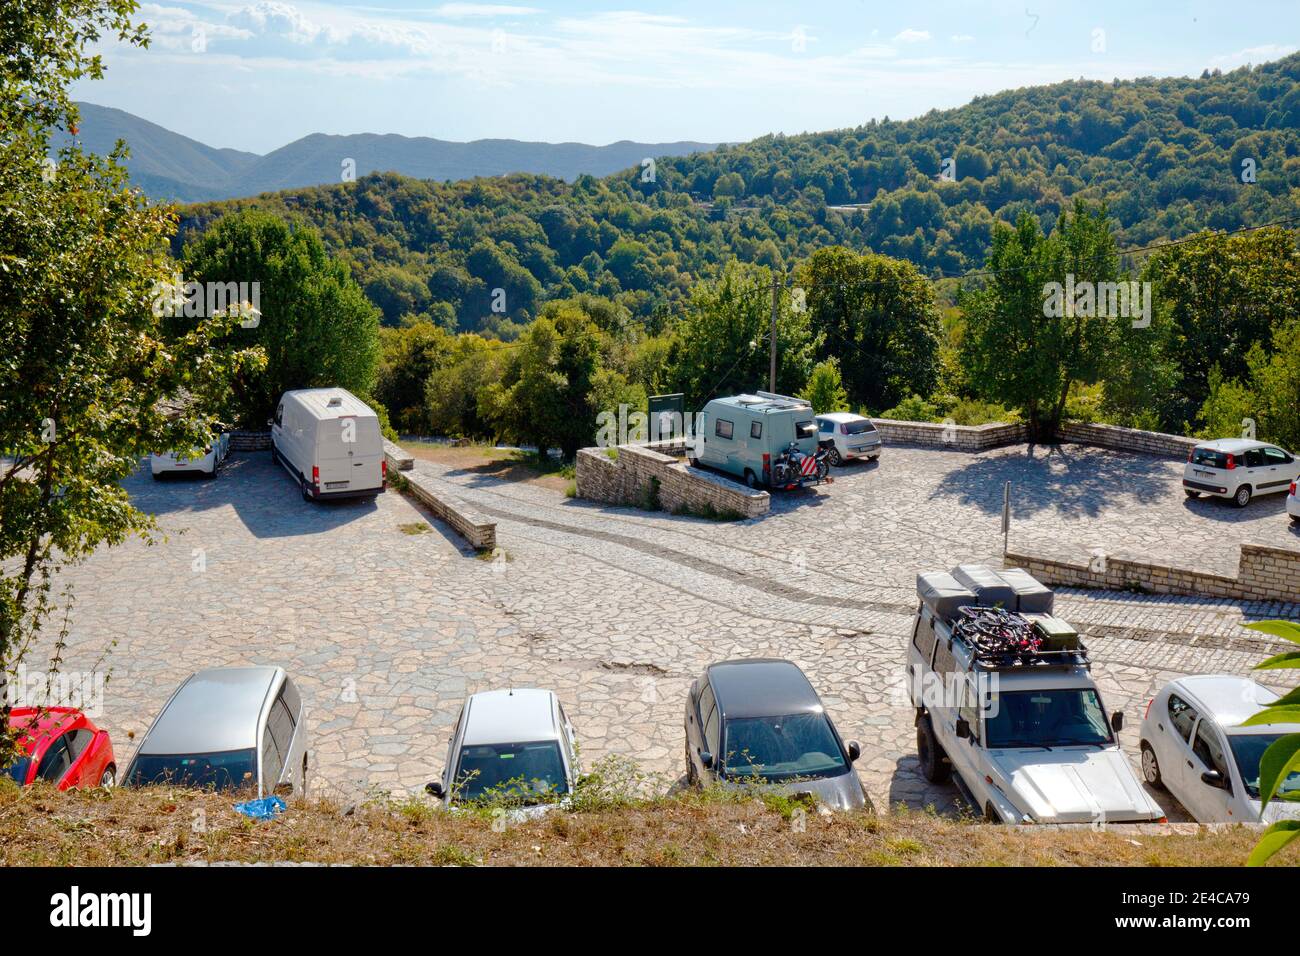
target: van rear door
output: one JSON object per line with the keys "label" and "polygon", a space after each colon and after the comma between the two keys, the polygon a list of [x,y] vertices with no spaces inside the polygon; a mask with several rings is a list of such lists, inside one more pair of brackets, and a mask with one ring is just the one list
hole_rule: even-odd
{"label": "van rear door", "polygon": [[377,418],[345,415],[337,418],[320,420],[317,427],[316,463],[320,471],[320,490],[323,494],[381,488],[382,484],[382,465],[383,451]]}

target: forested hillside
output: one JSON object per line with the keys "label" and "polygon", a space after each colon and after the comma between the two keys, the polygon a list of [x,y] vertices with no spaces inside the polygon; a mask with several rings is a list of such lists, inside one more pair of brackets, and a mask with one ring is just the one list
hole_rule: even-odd
{"label": "forested hillside", "polygon": [[979,267],[989,252],[993,225],[1029,210],[1047,230],[1074,197],[1107,204],[1121,249],[1208,228],[1229,229],[1283,219],[1300,214],[1300,54],[1270,64],[1196,78],[1107,83],[1075,81],[984,96],[960,108],[901,122],[884,120],[853,129],[797,136],[774,136],[687,157],[660,160],[653,171],[637,167],[603,180],[581,176],[573,185],[535,175],[443,184],[378,174],[350,183],[188,208],[179,238],[234,208],[254,206],[303,217],[320,229],[328,247],[347,262],[389,325],[420,313],[449,328],[502,330],[502,318],[527,322],[546,301],[585,292],[610,297],[655,328],[696,279],[716,277],[727,260],[787,266],[826,245],[840,244],[911,260],[932,278]]}

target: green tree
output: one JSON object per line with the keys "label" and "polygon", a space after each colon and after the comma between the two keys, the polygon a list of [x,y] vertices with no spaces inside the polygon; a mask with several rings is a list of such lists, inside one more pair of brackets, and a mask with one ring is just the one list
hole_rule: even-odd
{"label": "green tree", "polygon": [[[186,244],[182,261],[185,279],[200,282],[240,282],[259,283],[261,318],[256,328],[238,328],[231,336],[236,345],[260,346],[268,357],[265,369],[236,378],[231,416],[242,422],[257,425],[266,420],[284,390],[337,385],[364,397],[371,395],[380,354],[378,311],[366,298],[344,264],[329,257],[316,230],[305,226],[293,226],[275,215],[249,210],[223,218]],[[189,321],[179,316],[174,322],[181,328]]]}
{"label": "green tree", "polygon": [[[1300,800],[1300,792],[1282,785],[1293,783],[1292,779],[1300,774],[1300,734],[1282,734],[1261,754],[1257,784],[1262,811],[1275,799],[1294,803]],[[1284,819],[1271,824],[1262,835],[1247,861],[1250,866],[1262,865],[1300,835],[1300,820]],[[1300,688],[1296,688],[1243,722],[1242,726],[1262,726],[1300,723]],[[1253,622],[1243,626],[1300,645],[1300,625],[1289,621],[1271,620]],[[1274,655],[1255,667],[1265,670],[1300,668],[1300,652],[1293,651]]]}
{"label": "green tree", "polygon": [[[1035,438],[1051,440],[1061,420],[1073,383],[1094,384],[1100,378],[1114,335],[1114,324],[1131,320],[1095,317],[1097,284],[1118,280],[1118,261],[1106,214],[1076,202],[1071,213],[1062,213],[1051,236],[1044,236],[1035,217],[1023,213],[1014,229],[1002,226],[995,232],[985,288],[959,296],[966,317],[961,356],[967,379],[982,397],[1022,409]],[[1082,292],[1072,300],[1071,290],[1094,290],[1093,307],[1086,307]]]}
{"label": "green tree", "polygon": [[914,393],[929,394],[937,383],[941,324],[932,287],[912,264],[873,253],[860,254],[839,246],[819,249],[796,270],[796,283],[805,293],[811,332],[819,338],[818,358],[838,357],[848,398],[856,405],[877,408],[889,406]]}
{"label": "green tree", "polygon": [[[66,95],[70,82],[101,76],[101,63],[87,53],[105,34],[144,46],[143,29],[132,23],[135,3],[42,1],[8,6],[0,16],[0,45],[6,59],[0,85],[0,361],[0,768],[16,754],[8,722],[10,679],[41,637],[43,626],[60,601],[52,592],[59,569],[136,534],[149,539],[154,517],[136,509],[122,484],[146,453],[162,448],[194,449],[211,440],[212,409],[222,402],[232,370],[251,370],[259,360],[256,351],[226,351],[214,346],[237,320],[235,314],[206,319],[181,336],[168,336],[152,308],[157,290],[173,271],[165,251],[176,222],[170,209],[152,204],[127,187],[121,147],[106,159],[86,156],[73,144],[59,150],[57,168],[45,164],[51,127],[76,125],[78,115]],[[51,650],[51,670],[57,669],[63,641],[58,635]]]}
{"label": "green tree", "polygon": [[430,375],[447,359],[454,338],[441,327],[427,322],[418,322],[399,328],[380,328],[381,356],[373,396],[387,408],[398,430],[426,435],[430,430],[427,412],[426,389]]}
{"label": "green tree", "polygon": [[837,412],[847,410],[848,396],[843,388],[837,359],[832,357],[819,362],[813,369],[806,388],[799,395],[809,402],[817,413]]}
{"label": "green tree", "polygon": [[464,333],[455,338],[446,354],[428,376],[425,392],[428,425],[432,434],[454,437],[491,438],[495,433],[490,411],[490,387],[501,380],[505,356],[510,348],[496,340],[488,339],[473,333]]}

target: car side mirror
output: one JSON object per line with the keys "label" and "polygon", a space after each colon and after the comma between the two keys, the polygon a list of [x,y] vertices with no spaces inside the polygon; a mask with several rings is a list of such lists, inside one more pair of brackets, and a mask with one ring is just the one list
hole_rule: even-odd
{"label": "car side mirror", "polygon": [[850,763],[856,762],[861,756],[861,747],[858,741],[852,740],[847,743],[848,757]]}
{"label": "car side mirror", "polygon": [[1123,730],[1124,720],[1123,712],[1117,711],[1111,715],[1111,726],[1114,731],[1117,732]]}
{"label": "car side mirror", "polygon": [[1210,770],[1202,773],[1201,778],[1202,782],[1209,786],[1219,789],[1226,789],[1226,781],[1221,772],[1217,770]]}
{"label": "car side mirror", "polygon": [[273,427],[274,423],[274,419],[268,418],[266,421],[266,425],[269,427]]}
{"label": "car side mirror", "polygon": [[955,734],[960,739],[969,739],[971,735],[969,722],[963,718],[958,718],[955,723]]}
{"label": "car side mirror", "polygon": [[700,751],[700,757],[702,765],[705,769],[712,769],[714,765],[714,757],[709,751]]}
{"label": "car side mirror", "polygon": [[426,784],[425,789],[427,793],[436,798],[441,799],[445,796],[445,791],[441,782],[437,781],[432,781]]}

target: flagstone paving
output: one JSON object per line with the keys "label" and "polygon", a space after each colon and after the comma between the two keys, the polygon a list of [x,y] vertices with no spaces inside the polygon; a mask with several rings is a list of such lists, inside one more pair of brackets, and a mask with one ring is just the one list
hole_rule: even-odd
{"label": "flagstone paving", "polygon": [[[777,498],[764,519],[723,523],[579,502],[546,488],[418,462],[417,468],[496,520],[502,553],[486,560],[402,495],[390,491],[372,502],[307,503],[265,454],[235,455],[217,480],[152,482],[145,470],[127,483],[139,506],[158,515],[159,539],[105,550],[63,575],[74,595],[65,670],[89,671],[112,643],[100,722],[112,732],[121,764],[177,683],[198,667],[252,663],[281,663],[301,685],[311,714],[314,783],[357,795],[371,788],[415,792],[444,766],[447,733],[466,693],[493,687],[539,685],[556,689],[577,729],[585,765],[611,752],[633,757],[669,786],[682,774],[682,718],[687,687],[709,662],[733,657],[784,656],[804,667],[845,736],[863,743],[859,772],[875,804],[955,807],[956,790],[926,784],[916,766],[914,730],[901,673],[918,572],[1000,558],[1002,482],[1014,481],[1013,546],[1069,554],[1153,555],[1231,574],[1241,540],[1300,547],[1275,495],[1242,510],[1182,498],[1179,463],[1073,447],[1051,453],[1022,447],[975,454],[890,447],[878,464],[846,467],[831,485]],[[1300,619],[1300,606],[1065,589],[1058,593],[1058,612],[1085,631],[1108,708],[1125,710],[1124,745],[1132,756],[1145,702],[1164,680],[1189,672],[1243,673],[1274,649],[1273,641],[1241,629],[1242,621],[1276,616]],[[1177,819],[1181,812],[1165,794],[1155,794]]]}

